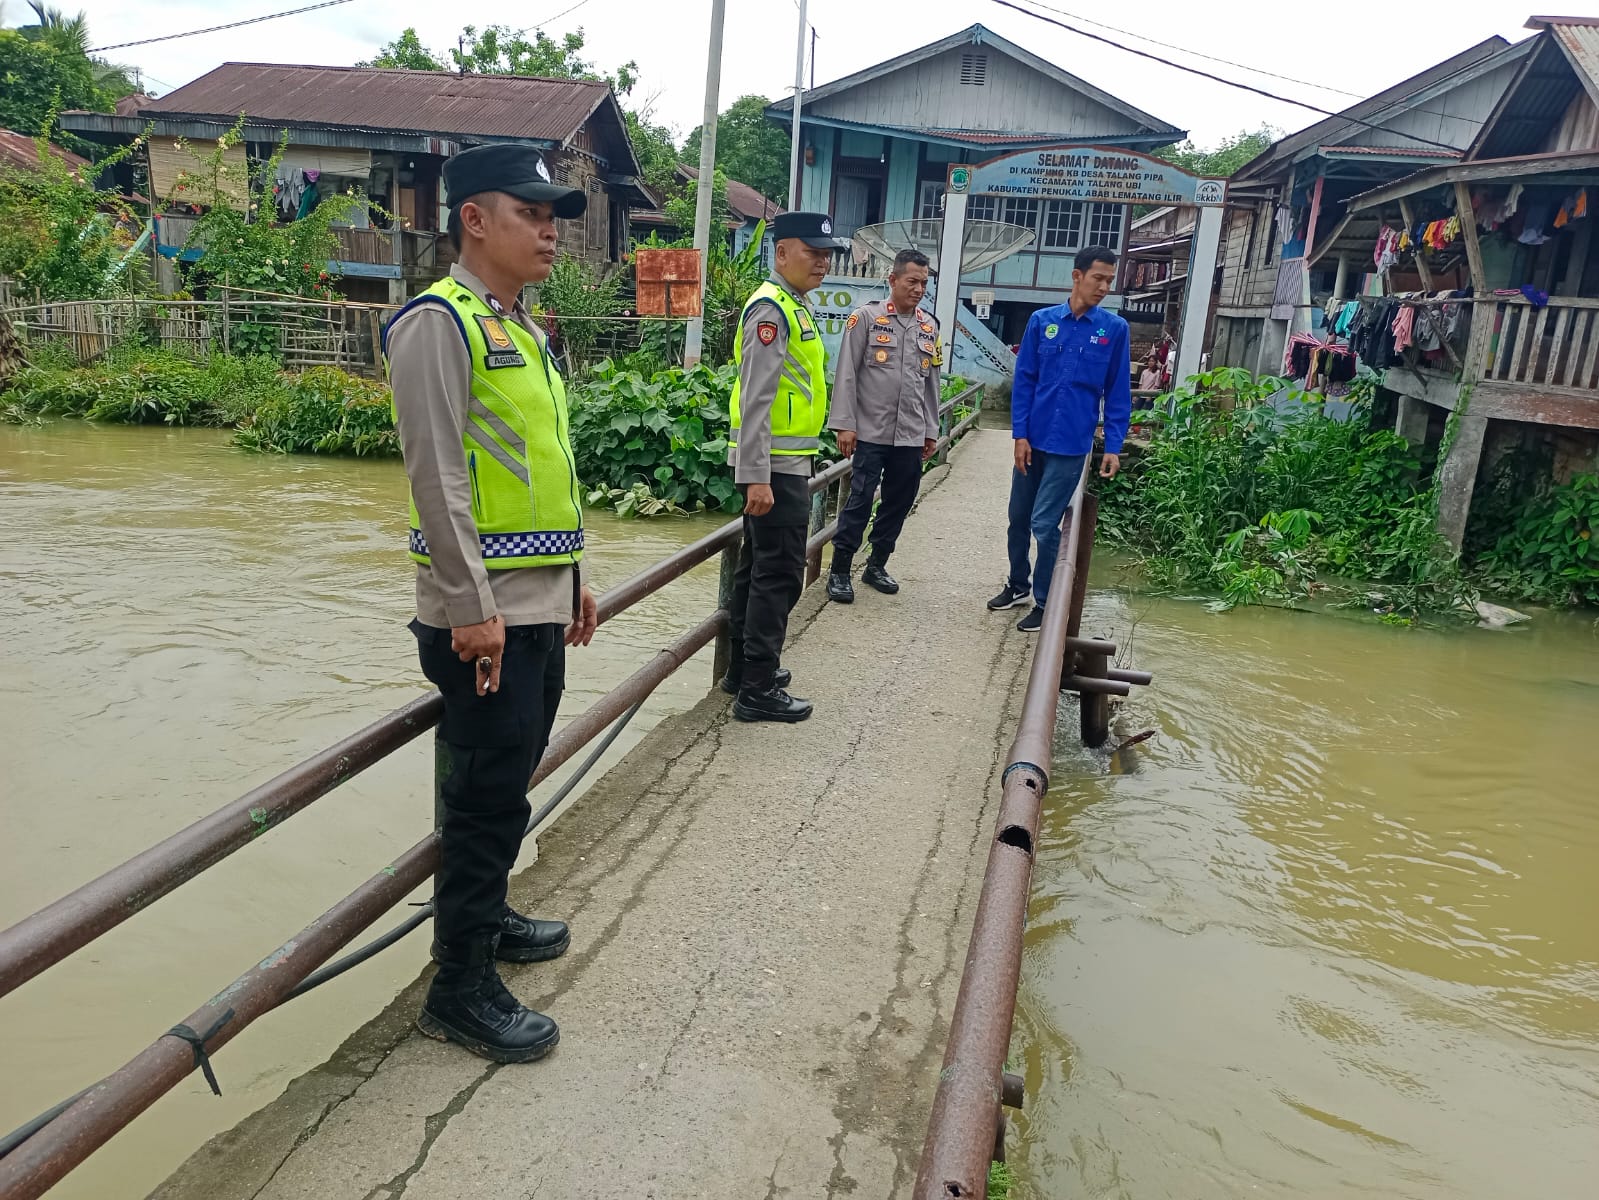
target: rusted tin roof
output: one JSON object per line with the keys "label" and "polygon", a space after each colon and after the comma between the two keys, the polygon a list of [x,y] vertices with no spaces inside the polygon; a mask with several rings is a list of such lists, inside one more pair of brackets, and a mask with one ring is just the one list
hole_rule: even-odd
{"label": "rusted tin roof", "polygon": [[344,67],[227,63],[140,109],[141,115],[236,117],[241,111],[253,119],[301,125],[380,131],[415,131],[473,137],[538,140],[560,144],[570,137],[608,96],[608,84],[594,81]]}
{"label": "rusted tin roof", "polygon": [[[37,167],[39,163],[37,145],[34,138],[8,129],[0,129],[0,164],[29,169]],[[76,171],[88,165],[88,160],[54,144],[50,144],[47,151]]]}
{"label": "rusted tin roof", "polygon": [[[728,204],[733,213],[747,221],[756,221],[770,218],[785,211],[783,207],[766,197],[754,188],[738,180],[728,179],[726,187]],[[698,168],[679,163],[679,170],[688,180],[698,180]]]}
{"label": "rusted tin roof", "polygon": [[1527,23],[1530,28],[1548,29],[1559,43],[1576,70],[1584,77],[1582,81],[1589,92],[1599,103],[1599,17],[1565,17],[1547,16],[1531,18]]}

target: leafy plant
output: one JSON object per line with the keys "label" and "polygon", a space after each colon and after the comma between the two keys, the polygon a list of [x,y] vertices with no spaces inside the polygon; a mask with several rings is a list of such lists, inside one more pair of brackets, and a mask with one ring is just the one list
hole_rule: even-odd
{"label": "leafy plant", "polygon": [[1458,610],[1472,595],[1456,563],[1436,534],[1437,493],[1421,480],[1420,464],[1408,442],[1389,431],[1369,428],[1375,377],[1361,377],[1350,392],[1354,412],[1347,421],[1326,418],[1319,397],[1297,390],[1285,380],[1226,367],[1194,378],[1171,396],[1172,412],[1135,413],[1134,422],[1153,428],[1148,451],[1129,459],[1122,475],[1101,488],[1101,534],[1143,555],[1157,585],[1213,587],[1222,592],[1221,608],[1250,603],[1294,603],[1317,591],[1365,599],[1368,588],[1329,582],[1325,576],[1381,582],[1406,610]]}
{"label": "leafy plant", "polygon": [[1594,543],[1599,530],[1599,474],[1585,474],[1555,488],[1524,512],[1511,530],[1502,537],[1485,562],[1491,578],[1532,595],[1557,602],[1599,605],[1599,552]]}
{"label": "leafy plant", "polygon": [[389,389],[383,384],[353,376],[332,367],[316,367],[297,376],[286,376],[287,385],[247,418],[234,437],[238,444],[248,449],[281,453],[306,452],[368,456],[390,456],[399,454],[398,435],[392,420]]}
{"label": "leafy plant", "polygon": [[605,320],[620,315],[624,306],[619,294],[624,279],[620,272],[605,276],[584,260],[564,254],[556,262],[549,277],[538,287],[538,312],[543,318],[552,337],[567,359],[573,372],[580,375],[586,373],[595,346],[603,335],[615,329],[617,323]]}
{"label": "leafy plant", "polygon": [[572,394],[570,433],[581,479],[597,490],[630,492],[640,483],[661,500],[684,509],[733,507],[738,493],[726,464],[729,426],[728,402],[737,371],[731,367],[713,368],[701,364],[687,371],[673,367],[646,377],[606,361],[597,365],[591,379]]}

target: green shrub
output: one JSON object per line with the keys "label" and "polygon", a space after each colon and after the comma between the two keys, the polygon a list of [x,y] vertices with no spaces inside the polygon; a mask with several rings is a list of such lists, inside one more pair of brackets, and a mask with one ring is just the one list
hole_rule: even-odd
{"label": "green shrub", "polygon": [[682,509],[738,508],[738,494],[726,462],[730,421],[728,404],[737,369],[727,366],[713,369],[702,364],[688,370],[673,367],[648,377],[620,369],[608,361],[597,364],[592,378],[571,394],[571,439],[580,477],[591,489],[633,493],[635,484],[642,483],[657,497]]}
{"label": "green shrub", "polygon": [[[1318,396],[1293,390],[1286,380],[1225,368],[1195,378],[1193,389],[1174,393],[1172,413],[1137,413],[1135,421],[1155,426],[1147,452],[1127,458],[1124,473],[1101,487],[1101,535],[1146,557],[1152,579],[1160,585],[1208,587],[1222,592],[1222,607],[1246,603],[1291,603],[1312,593],[1342,593],[1361,603],[1370,599],[1367,588],[1328,584],[1322,574],[1382,583],[1382,606],[1406,611],[1459,609],[1471,597],[1452,555],[1436,533],[1437,493],[1420,481],[1421,467],[1410,444],[1390,431],[1370,429],[1369,408],[1376,380],[1363,377],[1349,395],[1356,410],[1348,421],[1326,419]],[[1289,403],[1279,408],[1269,401],[1287,390]]]}
{"label": "green shrub", "polygon": [[[6,393],[7,406],[35,416],[65,416],[110,423],[230,426],[282,387],[281,376],[270,361],[231,359],[220,355],[198,361],[170,352],[123,345],[96,363],[83,366],[32,365],[17,374]],[[30,347],[29,356],[33,363],[60,361],[60,352],[43,354]]]}
{"label": "green shrub", "polygon": [[247,449],[283,453],[354,454],[360,456],[398,455],[400,445],[392,417],[389,389],[382,383],[357,377],[332,367],[317,367],[295,376],[284,376],[285,384],[240,425],[234,441]]}
{"label": "green shrub", "polygon": [[1560,603],[1580,603],[1599,606],[1599,548],[1594,547],[1599,528],[1599,475],[1587,474],[1549,491],[1524,510],[1512,529],[1503,535],[1483,563],[1489,582],[1529,597]]}

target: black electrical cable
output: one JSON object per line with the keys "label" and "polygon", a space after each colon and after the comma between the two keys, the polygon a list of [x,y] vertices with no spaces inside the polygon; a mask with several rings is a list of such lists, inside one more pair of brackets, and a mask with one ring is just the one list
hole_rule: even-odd
{"label": "black electrical cable", "polygon": [[1329,117],[1337,117],[1370,129],[1450,151],[1452,155],[1458,155],[1459,147],[1394,129],[1341,112],[1326,109],[1308,102],[1279,95],[1247,83],[1237,81],[1142,50],[1067,23],[1008,0],[992,0],[992,2],[1087,38],[1179,70],[1278,102],[1285,103]]}
{"label": "black electrical cable", "polygon": [[[434,901],[428,900],[403,922],[366,945],[308,975],[279,1003],[286,1003],[333,979],[395,944],[429,920],[434,914]],[[641,699],[623,713],[577,769],[537,812],[533,813],[523,834],[524,839],[569,796],[588,774],[644,705]],[[0,1138],[0,1158],[5,1157],[74,1104],[90,1090],[86,1088]]]}

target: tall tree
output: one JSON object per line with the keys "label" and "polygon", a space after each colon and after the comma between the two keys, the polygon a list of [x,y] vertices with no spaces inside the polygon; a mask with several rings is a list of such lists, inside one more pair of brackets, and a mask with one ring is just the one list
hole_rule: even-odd
{"label": "tall tree", "polygon": [[377,68],[442,71],[449,69],[448,64],[423,45],[414,27],[407,27],[395,40],[381,47],[377,55],[371,60],[357,65]]}
{"label": "tall tree", "polygon": [[[778,203],[786,203],[791,139],[787,130],[767,119],[763,113],[770,101],[756,95],[748,95],[738,99],[718,117],[716,142],[716,166],[727,178],[745,183]],[[691,165],[698,166],[702,131],[697,127],[688,137],[683,150],[684,159]]]}
{"label": "tall tree", "polygon": [[598,80],[606,82],[620,95],[628,95],[637,81],[637,62],[630,61],[618,67],[613,74],[600,74],[592,63],[580,57],[586,43],[582,28],[567,33],[558,41],[539,29],[530,42],[521,33],[503,25],[491,25],[479,30],[474,25],[463,28],[459,47],[450,52],[458,68],[465,72]]}
{"label": "tall tree", "polygon": [[1267,149],[1282,135],[1281,131],[1266,124],[1253,131],[1242,131],[1235,135],[1223,138],[1217,146],[1208,150],[1199,148],[1191,139],[1156,151],[1154,155],[1201,176],[1223,177],[1231,175]]}

